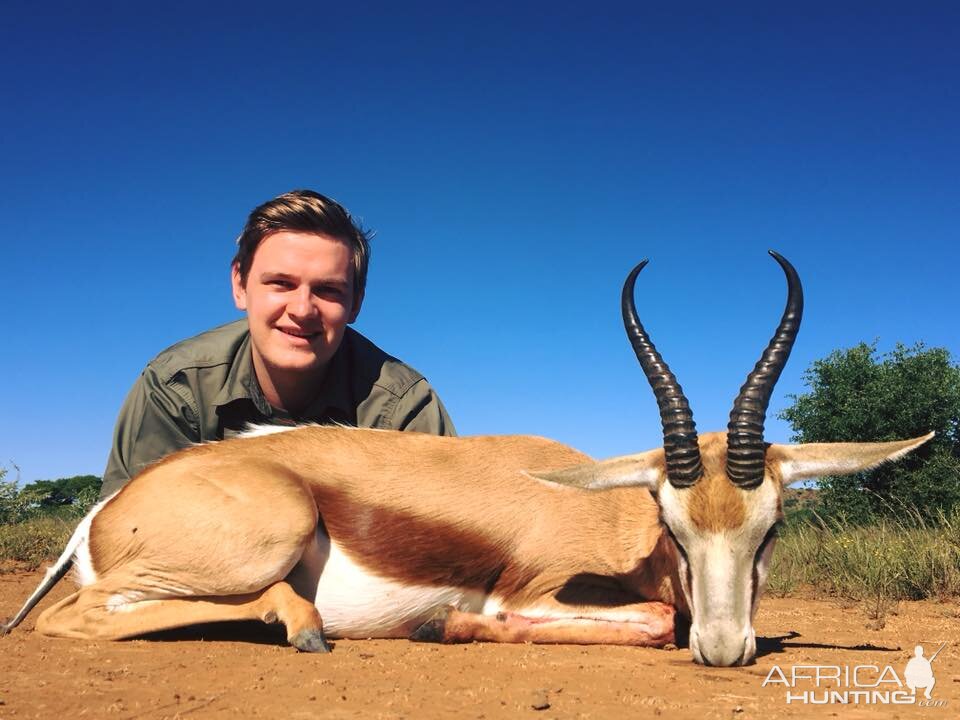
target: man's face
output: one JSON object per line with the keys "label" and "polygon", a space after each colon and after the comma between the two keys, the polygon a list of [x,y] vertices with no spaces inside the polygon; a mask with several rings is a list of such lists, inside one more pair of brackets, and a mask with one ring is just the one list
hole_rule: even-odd
{"label": "man's face", "polygon": [[266,237],[256,249],[246,283],[242,284],[237,267],[233,268],[232,283],[236,307],[247,312],[251,335],[253,357],[258,374],[264,369],[278,381],[294,381],[299,374],[325,367],[340,345],[347,324],[353,322],[359,312],[362,298],[354,298],[352,251],[347,244],[330,236],[290,231],[279,231]]}

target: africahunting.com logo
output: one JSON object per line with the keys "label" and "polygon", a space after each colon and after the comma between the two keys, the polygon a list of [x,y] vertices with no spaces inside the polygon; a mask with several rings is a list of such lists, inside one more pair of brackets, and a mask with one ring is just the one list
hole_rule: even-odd
{"label": "africahunting.com logo", "polygon": [[940,643],[938,648],[928,659],[923,644],[916,645],[914,653],[899,674],[892,665],[795,665],[784,668],[774,664],[762,683],[763,687],[782,687],[785,691],[786,703],[819,705],[836,704],[914,705],[922,707],[946,707],[947,701],[932,696],[936,681],[933,664],[947,643]]}

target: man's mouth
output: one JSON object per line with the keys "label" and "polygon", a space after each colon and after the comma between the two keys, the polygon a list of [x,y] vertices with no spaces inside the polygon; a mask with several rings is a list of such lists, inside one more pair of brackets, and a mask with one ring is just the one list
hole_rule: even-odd
{"label": "man's mouth", "polygon": [[308,331],[297,328],[278,327],[277,329],[281,332],[290,337],[310,341],[320,335],[320,331]]}

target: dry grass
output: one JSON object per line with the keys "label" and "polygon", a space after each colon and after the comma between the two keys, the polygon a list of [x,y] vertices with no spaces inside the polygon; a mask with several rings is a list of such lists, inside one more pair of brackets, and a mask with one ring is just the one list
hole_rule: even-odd
{"label": "dry grass", "polygon": [[44,562],[57,556],[61,553],[78,521],[47,517],[35,519],[13,524],[0,524],[0,562],[13,563],[20,569],[34,569]]}
{"label": "dry grass", "polygon": [[814,592],[862,602],[878,626],[882,626],[887,612],[901,600],[960,598],[960,514],[924,516],[915,510],[904,509],[899,519],[881,519],[868,526],[856,526],[837,519],[824,520],[816,515],[813,519],[789,523],[778,541],[768,587],[775,594],[788,595],[803,588],[812,588]]}

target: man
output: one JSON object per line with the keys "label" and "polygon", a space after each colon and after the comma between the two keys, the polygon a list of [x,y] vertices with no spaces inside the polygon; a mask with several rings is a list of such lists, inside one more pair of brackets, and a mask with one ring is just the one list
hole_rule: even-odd
{"label": "man", "polygon": [[131,390],[120,412],[100,496],[111,495],[149,464],[175,450],[197,443],[226,438],[242,432],[248,423],[293,424],[303,422],[329,423],[454,435],[455,429],[437,394],[418,372],[388,355],[347,325],[356,321],[364,296],[369,256],[369,239],[340,204],[315,192],[300,189],[280,196],[254,209],[237,241],[238,250],[232,264],[233,296],[238,309],[246,311],[248,317],[175,344],[150,362]]}

